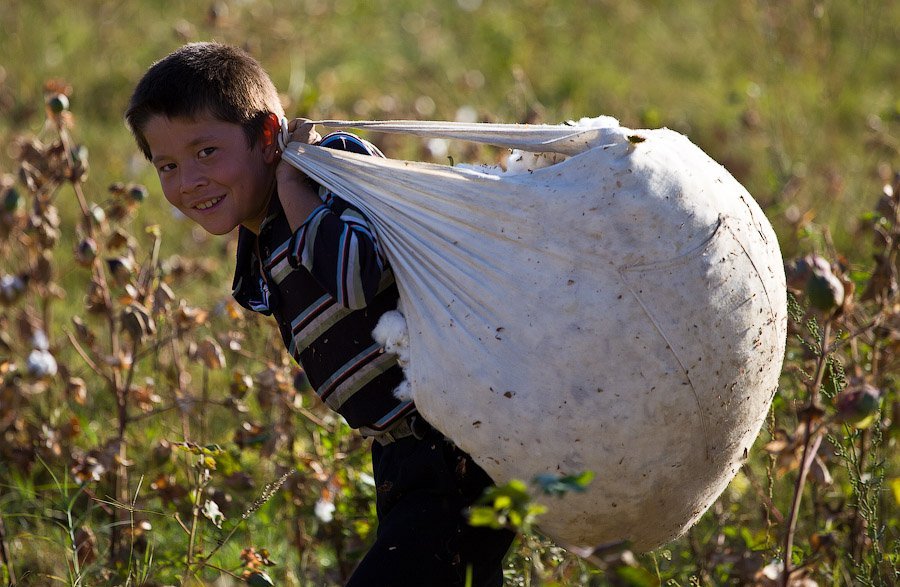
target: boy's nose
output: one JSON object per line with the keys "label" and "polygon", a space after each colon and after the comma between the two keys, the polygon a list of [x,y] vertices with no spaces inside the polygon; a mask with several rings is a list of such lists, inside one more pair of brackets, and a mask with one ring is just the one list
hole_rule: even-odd
{"label": "boy's nose", "polygon": [[183,166],[181,176],[181,189],[182,193],[189,193],[206,184],[206,178],[202,171],[195,166]]}

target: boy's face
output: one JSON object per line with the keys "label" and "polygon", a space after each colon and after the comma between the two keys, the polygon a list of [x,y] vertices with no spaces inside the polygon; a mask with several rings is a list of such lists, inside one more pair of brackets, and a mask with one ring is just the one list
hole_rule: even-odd
{"label": "boy's face", "polygon": [[195,118],[171,118],[158,114],[150,119],[144,131],[165,197],[173,206],[213,235],[227,234],[240,224],[256,232],[265,216],[270,197],[275,185],[274,165],[275,147],[260,140],[251,148],[241,125],[221,121],[206,115]]}

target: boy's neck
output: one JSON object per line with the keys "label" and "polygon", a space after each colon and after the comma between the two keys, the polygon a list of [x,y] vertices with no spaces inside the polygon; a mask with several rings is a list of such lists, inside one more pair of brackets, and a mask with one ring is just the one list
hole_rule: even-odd
{"label": "boy's neck", "polygon": [[273,178],[272,184],[267,193],[265,200],[265,204],[262,209],[263,211],[259,216],[251,219],[248,219],[241,223],[242,226],[257,235],[259,234],[262,223],[271,213],[271,209],[274,202],[278,202],[278,198],[275,194],[277,185]]}

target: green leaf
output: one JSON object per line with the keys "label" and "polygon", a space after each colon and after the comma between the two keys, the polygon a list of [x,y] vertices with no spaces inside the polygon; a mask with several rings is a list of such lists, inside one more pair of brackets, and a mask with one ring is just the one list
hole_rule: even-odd
{"label": "green leaf", "polygon": [[587,486],[593,480],[594,474],[590,471],[586,471],[578,474],[563,476],[559,476],[551,474],[543,474],[535,477],[534,481],[546,495],[561,496],[569,492],[576,492],[580,493],[585,491]]}
{"label": "green leaf", "polygon": [[492,508],[484,506],[475,506],[470,509],[468,514],[469,520],[469,525],[477,527],[482,527],[499,528],[501,525],[498,519],[497,512]]}
{"label": "green leaf", "polygon": [[615,570],[615,575],[626,585],[630,587],[655,587],[660,584],[656,576],[651,573],[646,569],[639,567],[622,566]]}

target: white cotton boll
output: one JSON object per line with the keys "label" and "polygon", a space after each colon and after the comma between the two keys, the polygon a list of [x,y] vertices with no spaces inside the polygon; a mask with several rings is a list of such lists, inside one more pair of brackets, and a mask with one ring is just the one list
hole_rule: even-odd
{"label": "white cotton boll", "polygon": [[408,380],[405,379],[394,389],[393,394],[395,398],[401,401],[412,401],[412,390]]}
{"label": "white cotton boll", "polygon": [[49,350],[49,341],[46,334],[41,330],[36,330],[32,337],[32,345],[34,349],[45,351]]}
{"label": "white cotton boll", "polygon": [[438,138],[434,138],[427,141],[427,148],[433,159],[442,159],[448,156],[449,150],[449,140]]}
{"label": "white cotton boll", "polygon": [[[409,362],[409,339],[406,319],[402,313],[402,307],[398,302],[398,309],[384,313],[372,333],[374,340],[384,346],[386,352],[397,355],[398,364],[405,370]],[[412,391],[408,380],[404,379],[394,390],[394,396],[401,401],[412,401]]]}
{"label": "white cotton boll", "polygon": [[335,505],[330,501],[320,498],[316,503],[314,507],[314,514],[322,523],[330,523],[333,519],[333,514],[336,509]]}
{"label": "white cotton boll", "polygon": [[455,119],[458,122],[474,123],[478,121],[478,113],[476,109],[469,105],[465,105],[457,109]]}
{"label": "white cotton boll", "polygon": [[374,340],[384,346],[386,352],[398,355],[398,361],[404,368],[408,363],[408,347],[409,341],[406,321],[403,315],[398,311],[390,311],[383,314],[372,333]]}
{"label": "white cotton boll", "polygon": [[0,304],[9,305],[18,300],[25,291],[26,287],[24,280],[18,276],[3,274],[0,278]]}
{"label": "white cotton boll", "polygon": [[34,349],[29,355],[27,359],[27,370],[30,375],[37,378],[50,377],[56,375],[58,368],[57,362],[53,356],[49,351],[40,349]]}
{"label": "white cotton boll", "polygon": [[202,507],[202,514],[213,523],[216,527],[221,529],[222,525],[225,519],[225,515],[221,511],[217,503],[212,500],[207,500]]}

